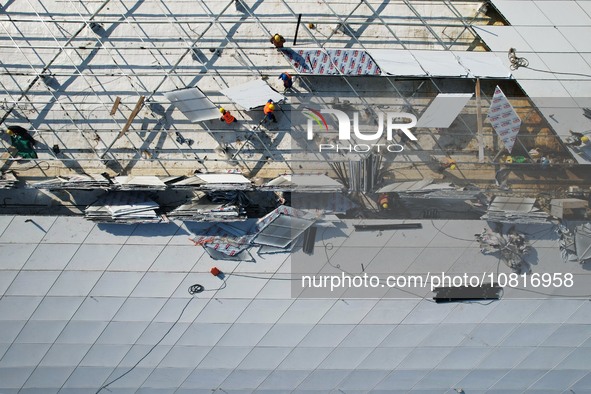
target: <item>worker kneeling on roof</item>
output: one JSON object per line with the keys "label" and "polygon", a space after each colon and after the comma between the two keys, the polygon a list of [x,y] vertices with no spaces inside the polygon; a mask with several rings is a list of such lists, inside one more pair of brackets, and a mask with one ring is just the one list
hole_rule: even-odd
{"label": "worker kneeling on roof", "polygon": [[390,209],[390,199],[388,195],[389,194],[383,193],[379,196],[378,201],[378,205],[380,210],[386,210]]}
{"label": "worker kneeling on roof", "polygon": [[225,110],[224,108],[220,108],[220,110],[219,110],[222,115],[220,119],[221,121],[225,121],[228,124],[230,124],[234,122],[237,122],[237,120],[230,112]]}
{"label": "worker kneeling on roof", "polygon": [[265,116],[264,120],[269,120],[275,123],[277,123],[277,121],[275,115],[274,116],[275,105],[272,99],[269,99],[263,109]]}

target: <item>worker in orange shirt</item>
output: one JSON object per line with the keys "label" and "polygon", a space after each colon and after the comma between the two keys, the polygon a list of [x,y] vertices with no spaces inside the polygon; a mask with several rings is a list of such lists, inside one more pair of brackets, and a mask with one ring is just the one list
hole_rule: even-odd
{"label": "worker in orange shirt", "polygon": [[275,108],[275,104],[272,99],[269,99],[265,106],[264,107],[263,112],[264,110],[265,118],[262,120],[269,120],[275,123],[277,123],[276,116],[275,118],[274,112]]}
{"label": "worker in orange shirt", "polygon": [[224,121],[228,124],[230,124],[234,122],[237,122],[237,120],[230,112],[225,110],[224,108],[220,108],[219,110],[222,115],[220,119],[220,121]]}

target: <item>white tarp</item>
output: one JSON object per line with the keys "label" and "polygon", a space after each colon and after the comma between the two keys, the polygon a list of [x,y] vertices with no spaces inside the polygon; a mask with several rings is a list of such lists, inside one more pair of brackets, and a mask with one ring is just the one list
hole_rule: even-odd
{"label": "white tarp", "polygon": [[521,125],[521,120],[504,94],[497,85],[487,116],[492,126],[503,142],[509,153],[511,152]]}
{"label": "white tarp", "polygon": [[418,121],[416,127],[437,128],[449,128],[450,126],[460,113],[472,96],[472,93],[440,93],[435,98],[421,116]]}
{"label": "white tarp", "polygon": [[286,97],[284,96],[273,89],[263,80],[254,80],[245,84],[232,87],[223,90],[220,92],[232,101],[247,110],[251,110],[265,105],[270,98],[275,102],[283,101]]}
{"label": "white tarp", "polygon": [[367,51],[383,72],[391,75],[404,76],[426,76],[428,75],[414,57],[412,51],[405,50],[375,49],[371,49]]}
{"label": "white tarp", "polygon": [[206,120],[215,119],[220,117],[219,111],[213,103],[197,88],[188,88],[186,89],[178,90],[164,93],[164,96],[173,104],[192,122],[197,122]]}

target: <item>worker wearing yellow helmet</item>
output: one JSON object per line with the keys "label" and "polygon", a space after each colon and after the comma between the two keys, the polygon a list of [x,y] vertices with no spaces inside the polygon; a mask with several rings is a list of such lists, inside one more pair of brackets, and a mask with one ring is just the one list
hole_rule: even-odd
{"label": "worker wearing yellow helmet", "polygon": [[275,115],[274,116],[275,105],[272,99],[269,99],[263,109],[265,116],[264,120],[269,120],[275,123],[277,123],[277,121]]}
{"label": "worker wearing yellow helmet", "polygon": [[230,112],[225,110],[224,108],[220,108],[219,110],[222,115],[220,119],[220,121],[224,121],[228,124],[230,124],[234,122],[237,122],[237,120]]}
{"label": "worker wearing yellow helmet", "polygon": [[383,193],[379,196],[378,201],[378,205],[380,209],[384,210],[388,210],[389,208],[390,200],[388,194],[384,193]]}

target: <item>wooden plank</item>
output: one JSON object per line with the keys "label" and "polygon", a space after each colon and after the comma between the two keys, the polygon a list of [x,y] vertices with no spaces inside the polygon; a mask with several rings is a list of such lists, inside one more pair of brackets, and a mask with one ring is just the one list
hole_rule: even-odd
{"label": "wooden plank", "polygon": [[110,114],[111,116],[115,115],[116,112],[121,101],[121,98],[118,96],[117,96],[111,110]]}
{"label": "wooden plank", "polygon": [[117,138],[119,138],[125,134],[127,132],[131,125],[133,121],[143,106],[144,100],[145,100],[145,96],[141,96],[137,102],[135,107],[129,117],[124,127],[123,128],[120,132]]}

